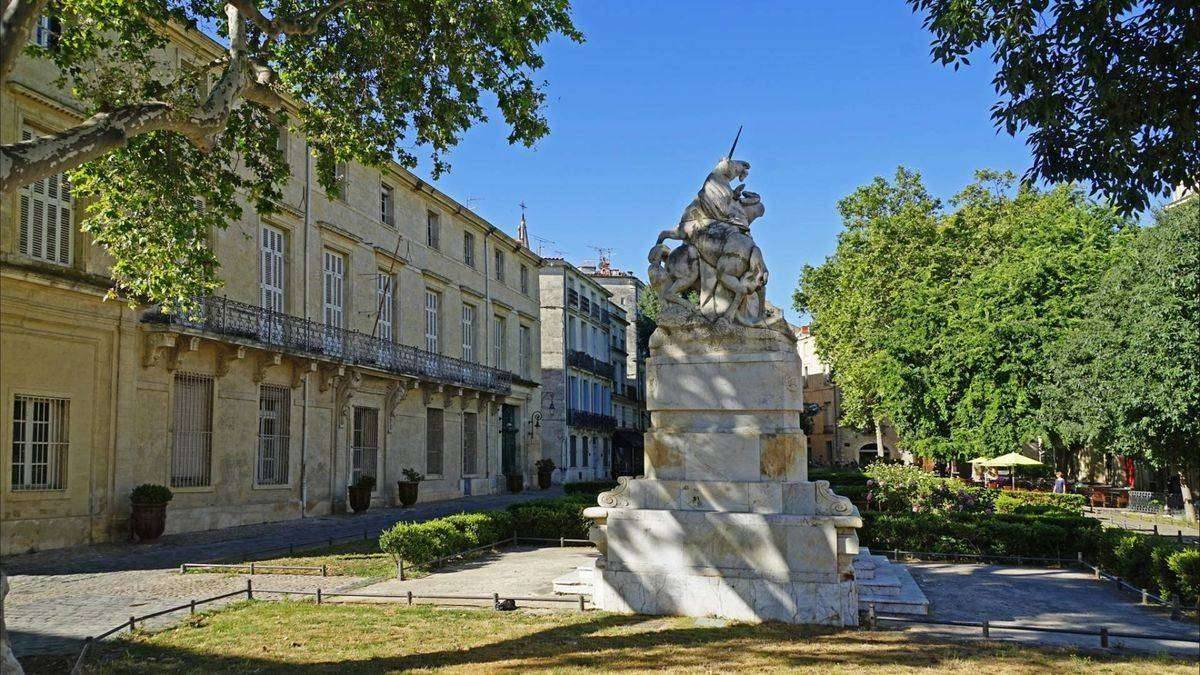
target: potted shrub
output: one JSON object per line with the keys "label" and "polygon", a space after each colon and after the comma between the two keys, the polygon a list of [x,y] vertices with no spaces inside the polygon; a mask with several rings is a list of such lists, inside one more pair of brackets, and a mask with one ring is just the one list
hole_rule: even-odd
{"label": "potted shrub", "polygon": [[550,488],[552,483],[552,474],[557,467],[551,458],[544,458],[536,461],[535,466],[537,473],[537,479],[539,488],[543,490]]}
{"label": "potted shrub", "polygon": [[404,468],[402,473],[406,479],[398,481],[398,497],[401,505],[407,507],[416,503],[418,498],[418,490],[419,484],[425,477],[412,468]]}
{"label": "potted shrub", "polygon": [[371,496],[376,484],[376,480],[374,476],[364,474],[352,485],[348,487],[348,493],[351,509],[356,513],[367,510],[370,506]]}
{"label": "potted shrub", "polygon": [[132,506],[131,523],[133,533],[140,542],[151,542],[158,539],[165,532],[166,505],[173,499],[173,494],[170,489],[164,486],[155,484],[142,484],[134,489],[131,493],[130,498]]}
{"label": "potted shrub", "polygon": [[524,482],[524,476],[520,473],[510,473],[505,474],[507,490],[511,493],[518,493],[523,490]]}

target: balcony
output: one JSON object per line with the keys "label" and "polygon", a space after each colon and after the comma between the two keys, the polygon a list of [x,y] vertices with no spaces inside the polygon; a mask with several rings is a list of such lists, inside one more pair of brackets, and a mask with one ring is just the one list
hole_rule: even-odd
{"label": "balcony", "polygon": [[586,429],[602,432],[612,432],[616,427],[616,419],[608,415],[573,409],[567,410],[567,421],[569,426],[577,428]]}
{"label": "balcony", "polygon": [[567,363],[569,367],[575,368],[609,380],[613,380],[613,368],[612,364],[595,358],[584,352],[573,350],[567,352]]}
{"label": "balcony", "polygon": [[591,304],[589,299],[585,297],[581,297],[579,300],[579,306],[582,312],[586,313],[590,313],[591,308]]}
{"label": "balcony", "polygon": [[579,306],[579,296],[577,291],[573,289],[568,289],[568,306]]}
{"label": "balcony", "polygon": [[202,300],[195,316],[187,317],[151,312],[142,317],[145,323],[174,325],[251,343],[257,347],[273,347],[289,353],[376,369],[445,384],[504,394],[511,392],[513,375],[508,372],[438,354],[360,333],[222,298],[210,297]]}

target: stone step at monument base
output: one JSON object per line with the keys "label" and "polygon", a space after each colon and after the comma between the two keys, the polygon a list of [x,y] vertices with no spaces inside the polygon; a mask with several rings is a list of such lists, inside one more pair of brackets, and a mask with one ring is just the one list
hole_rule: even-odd
{"label": "stone step at monument base", "polygon": [[593,589],[593,581],[595,572],[594,561],[580,566],[570,572],[553,580],[553,590],[555,594],[564,595],[592,595]]}
{"label": "stone step at monument base", "polygon": [[[891,562],[884,556],[871,554],[867,547],[860,547],[860,552],[853,561],[858,589],[860,611],[868,611],[873,604],[877,613],[903,614],[926,616],[929,610],[929,601],[904,565]],[[870,574],[871,578],[863,578],[858,575],[864,571]]]}

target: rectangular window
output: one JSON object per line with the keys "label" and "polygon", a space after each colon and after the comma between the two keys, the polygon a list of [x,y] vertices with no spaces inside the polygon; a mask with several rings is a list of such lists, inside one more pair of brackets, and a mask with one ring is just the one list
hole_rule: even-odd
{"label": "rectangular window", "polygon": [[464,411],[462,415],[463,475],[475,475],[479,473],[478,462],[478,413]]}
{"label": "rectangular window", "polygon": [[494,249],[495,274],[495,278],[497,281],[504,282],[505,278],[505,257],[503,251],[498,248]]}
{"label": "rectangular window", "polygon": [[440,311],[441,297],[439,293],[432,291],[427,291],[425,305],[425,327],[426,351],[434,353],[440,353]]}
{"label": "rectangular window", "polygon": [[506,322],[505,318],[495,315],[493,323],[492,340],[493,366],[500,369],[507,369],[506,328]]}
{"label": "rectangular window", "polygon": [[577,402],[577,389],[578,389],[576,376],[569,376],[569,381],[567,393],[567,405],[569,409],[574,408]]}
{"label": "rectangular window", "polygon": [[[62,265],[70,265],[72,261],[72,231],[73,209],[69,183],[65,175],[61,173],[30,183],[19,190],[19,250],[24,255],[41,260]],[[22,128],[22,140],[30,140],[35,136],[31,128]]]}
{"label": "rectangular window", "polygon": [[581,405],[580,409],[586,412],[590,412],[591,408],[591,403],[590,394],[591,388],[586,380],[581,383],[581,390],[582,396],[580,401]]}
{"label": "rectangular window", "polygon": [[380,193],[380,219],[386,225],[394,227],[395,223],[394,208],[394,190],[392,186],[385,183],[382,183]]}
{"label": "rectangular window", "polygon": [[348,202],[349,181],[348,178],[348,164],[345,162],[338,162],[335,166],[335,185],[338,199],[343,202]]}
{"label": "rectangular window", "polygon": [[174,391],[170,487],[206,487],[211,485],[211,462],[213,410],[213,377],[189,373],[177,373],[174,377]]}
{"label": "rectangular window", "polygon": [[33,36],[33,42],[36,46],[45,48],[51,46],[52,30],[52,17],[48,14],[43,14],[38,17]]}
{"label": "rectangular window", "polygon": [[519,272],[519,279],[520,293],[528,295],[529,293],[529,270],[527,266],[521,264]]}
{"label": "rectangular window", "polygon": [[355,406],[353,412],[351,484],[357,483],[358,479],[363,476],[377,477],[378,437],[378,410],[374,408]]}
{"label": "rectangular window", "polygon": [[258,450],[256,480],[257,485],[288,485],[289,472],[290,388],[284,386],[262,385],[260,392]]}
{"label": "rectangular window", "polygon": [[569,444],[569,466],[573,468],[577,466],[577,456],[578,452],[577,447],[577,437],[571,434]]}
{"label": "rectangular window", "polygon": [[430,475],[439,476],[443,474],[443,434],[444,410],[435,408],[427,408],[426,445],[426,473]]}
{"label": "rectangular window", "polygon": [[261,302],[263,308],[271,311],[284,312],[284,286],[285,282],[284,267],[284,236],[281,230],[264,224],[261,229],[260,254],[259,263]]}
{"label": "rectangular window", "polygon": [[589,467],[589,438],[585,436],[582,439],[582,447],[581,451],[582,467]]}
{"label": "rectangular window", "polygon": [[521,325],[519,328],[519,374],[526,379],[531,379],[532,347],[532,332],[530,326]]}
{"label": "rectangular window", "polygon": [[56,490],[65,488],[66,467],[69,445],[69,399],[15,395],[13,408],[11,484],[13,491]]}
{"label": "rectangular window", "polygon": [[476,328],[475,327],[476,307],[469,304],[464,304],[462,310],[462,360],[469,362],[475,362],[475,357]]}
{"label": "rectangular window", "polygon": [[475,238],[473,233],[469,232],[464,232],[463,239],[463,262],[471,268],[475,268]]}
{"label": "rectangular window", "polygon": [[574,317],[568,317],[568,326],[567,345],[568,349],[574,349],[575,347],[577,337],[576,320]]}
{"label": "rectangular window", "polygon": [[286,165],[288,161],[289,133],[287,119],[285,117],[274,126],[277,133],[276,149],[282,157]]}
{"label": "rectangular window", "polygon": [[394,323],[393,319],[394,305],[394,277],[382,270],[378,273],[377,280],[378,328],[377,337],[387,341],[394,341],[393,331]]}
{"label": "rectangular window", "polygon": [[440,218],[438,214],[428,210],[427,215],[427,245],[431,248],[437,250],[440,248]]}
{"label": "rectangular window", "polygon": [[324,313],[324,323],[334,328],[344,328],[344,306],[345,256],[330,250],[325,250],[323,267]]}
{"label": "rectangular window", "polygon": [[592,382],[592,401],[593,405],[592,412],[599,413],[601,412],[601,404],[600,387],[598,383]]}

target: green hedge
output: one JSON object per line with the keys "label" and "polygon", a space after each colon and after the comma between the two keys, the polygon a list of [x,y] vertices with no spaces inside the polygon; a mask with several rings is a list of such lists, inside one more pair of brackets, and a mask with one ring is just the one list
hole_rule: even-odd
{"label": "green hedge", "polygon": [[1185,605],[1195,606],[1200,588],[1200,550],[1182,547],[1176,543],[1156,537],[1113,528],[1103,531],[1095,558],[1088,558],[1105,570],[1120,577],[1135,586],[1147,589],[1165,599],[1177,594]]}
{"label": "green hedge", "polygon": [[865,485],[867,477],[861,470],[855,469],[809,469],[809,481],[826,480],[833,486],[848,485]]}
{"label": "green hedge", "polygon": [[603,492],[614,489],[617,485],[617,481],[607,480],[596,480],[594,481],[583,481],[567,483],[563,484],[564,493],[567,495],[584,494],[596,496]]}
{"label": "green hedge", "polygon": [[906,513],[868,512],[863,514],[864,526],[860,532],[860,538],[866,545],[883,550],[894,549],[925,552],[1058,558],[1074,558],[1079,550],[1093,560],[1099,546],[1100,522],[1091,518],[1068,516],[1036,516],[1032,515],[934,512]]}
{"label": "green hedge", "polygon": [[869,487],[865,485],[833,485],[831,486],[836,494],[846,497],[857,504],[865,504],[868,492],[869,492]]}
{"label": "green hedge", "polygon": [[586,495],[571,495],[555,499],[538,499],[510,505],[507,509],[464,513],[417,523],[398,523],[383,532],[378,540],[381,550],[409,564],[418,566],[434,560],[506,539],[516,533],[521,536],[556,539],[561,538],[586,538],[590,522],[582,517],[582,509],[595,503],[594,497]]}
{"label": "green hedge", "polygon": [[1023,490],[1003,491],[997,497],[994,503],[996,513],[1051,514],[1058,513],[1070,515],[1082,515],[1086,501],[1084,495],[1074,494],[1061,494],[1049,492],[1039,492]]}

